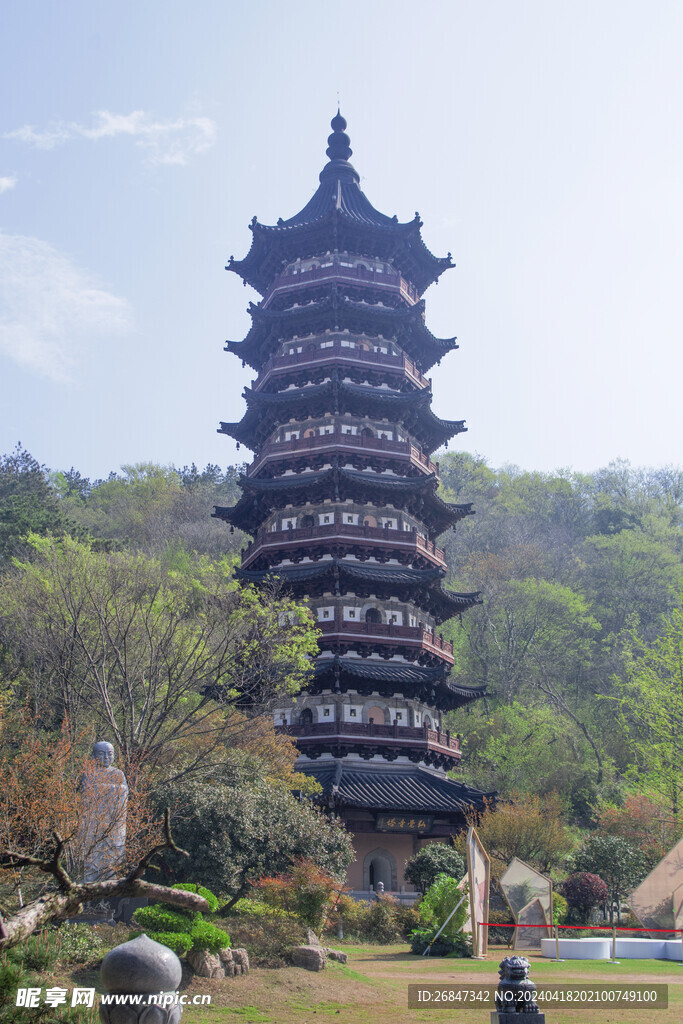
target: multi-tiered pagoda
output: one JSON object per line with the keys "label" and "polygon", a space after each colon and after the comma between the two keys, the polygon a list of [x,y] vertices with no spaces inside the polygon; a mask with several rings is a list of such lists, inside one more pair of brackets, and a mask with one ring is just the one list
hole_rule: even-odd
{"label": "multi-tiered pagoda", "polygon": [[276,575],[297,598],[308,600],[323,635],[312,681],[304,695],[276,710],[276,724],[296,737],[301,754],[297,768],[322,783],[322,803],[342,816],[353,833],[357,857],[349,872],[349,884],[360,893],[383,883],[387,891],[411,890],[402,877],[405,861],[426,841],[448,836],[463,824],[466,811],[482,805],[484,795],[449,777],[461,757],[458,738],[443,725],[443,715],[481,696],[482,690],[453,684],[448,678],[453,659],[452,644],[439,633],[440,624],[479,602],[477,593],[453,593],[442,586],[447,564],[436,538],[472,512],[470,504],[449,504],[437,496],[439,477],[432,453],[466,428],[461,420],[442,420],[431,410],[431,380],[424,375],[457,345],[454,338],[438,339],[425,327],[423,293],[453,262],[432,255],[421,239],[419,217],[404,224],[375,210],[359,187],[342,116],[334,117],[319,188],[300,213],[271,227],[252,220],[253,241],[248,256],[227,266],[263,296],[248,308],[253,323],[245,339],[225,346],[259,374],[244,394],[248,409],[239,422],[223,423],[219,429],[256,453],[240,484],[243,494],[234,508],[217,508],[215,514],[254,538],[243,553],[239,578],[256,584]]}

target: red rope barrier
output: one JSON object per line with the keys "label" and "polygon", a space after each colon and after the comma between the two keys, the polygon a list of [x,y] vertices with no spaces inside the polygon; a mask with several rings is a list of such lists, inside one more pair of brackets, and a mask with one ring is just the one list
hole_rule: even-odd
{"label": "red rope barrier", "polygon": [[543,928],[547,929],[557,927],[558,929],[599,930],[607,930],[611,932],[613,927],[617,931],[642,932],[660,932],[668,934],[683,934],[683,929],[634,928],[626,926],[614,926],[610,925],[600,926],[578,925],[570,926],[566,925],[532,924],[525,925],[521,924],[514,924],[487,922],[480,922],[479,926],[502,928],[532,928],[539,929]]}

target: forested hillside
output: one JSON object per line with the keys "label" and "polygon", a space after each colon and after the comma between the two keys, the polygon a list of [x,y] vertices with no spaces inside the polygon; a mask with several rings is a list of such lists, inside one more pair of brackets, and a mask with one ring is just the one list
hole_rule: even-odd
{"label": "forested hillside", "polygon": [[[449,501],[472,502],[477,512],[441,539],[450,566],[448,585],[455,590],[481,590],[483,604],[443,627],[458,649],[454,677],[467,684],[487,686],[487,697],[454,716],[450,726],[465,737],[463,767],[468,783],[505,795],[558,793],[568,822],[589,826],[601,805],[621,802],[629,789],[655,794],[667,816],[678,817],[681,794],[680,766],[683,761],[683,682],[681,664],[681,623],[683,471],[675,469],[635,469],[621,461],[590,475],[563,471],[545,475],[507,467],[497,471],[468,454],[441,454],[442,497]],[[211,560],[239,552],[247,538],[211,517],[212,506],[235,503],[239,468],[176,469],[151,465],[125,467],[105,480],[88,481],[75,470],[48,472],[20,447],[0,461],[0,562],[7,570],[13,557],[24,555],[26,533],[68,535],[90,544],[93,551],[139,553],[153,558],[174,572],[190,572],[199,555]]]}

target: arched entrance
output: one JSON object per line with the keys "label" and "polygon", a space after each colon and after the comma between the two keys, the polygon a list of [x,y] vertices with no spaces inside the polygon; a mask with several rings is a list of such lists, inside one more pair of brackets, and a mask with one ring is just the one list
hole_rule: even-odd
{"label": "arched entrance", "polygon": [[366,610],[365,615],[365,619],[366,623],[373,623],[377,624],[382,622],[382,617],[381,613],[378,608],[371,607]]}
{"label": "arched entrance", "polygon": [[398,888],[397,883],[397,870],[395,857],[387,850],[379,848],[366,855],[363,867],[363,876],[364,882],[363,886],[365,890],[376,889],[379,882],[384,885],[385,891],[394,891]]}
{"label": "arched entrance", "polygon": [[313,724],[313,713],[310,708],[306,708],[301,712],[300,719],[300,724],[304,726],[309,726]]}
{"label": "arched entrance", "polygon": [[301,528],[310,528],[315,526],[315,518],[312,514],[307,514],[302,517],[301,522]]}

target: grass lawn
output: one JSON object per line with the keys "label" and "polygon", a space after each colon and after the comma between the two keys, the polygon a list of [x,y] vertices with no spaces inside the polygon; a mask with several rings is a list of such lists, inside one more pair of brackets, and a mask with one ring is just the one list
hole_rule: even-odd
{"label": "grass lawn", "polygon": [[[387,1024],[411,1024],[415,1022],[441,1022],[451,1024],[489,1024],[490,1014],[485,1006],[436,1010],[408,1010],[406,989],[409,983],[444,984],[496,984],[498,962],[510,952],[504,947],[492,950],[487,961],[418,958],[407,953],[405,946],[343,946],[350,958],[346,966],[331,962],[326,971],[316,974],[292,967],[278,970],[254,969],[250,975],[221,981],[193,978],[184,990],[188,994],[211,993],[212,1006],[185,1007],[182,1024]],[[556,964],[530,954],[532,979],[537,983],[573,984],[582,983],[665,983],[669,985],[669,1009],[628,1009],[618,1008],[570,1010],[555,1008],[546,1011],[547,1024],[629,1024],[679,1024],[683,1019],[683,967],[673,962],[632,960],[614,966],[604,961],[568,961]]]}

